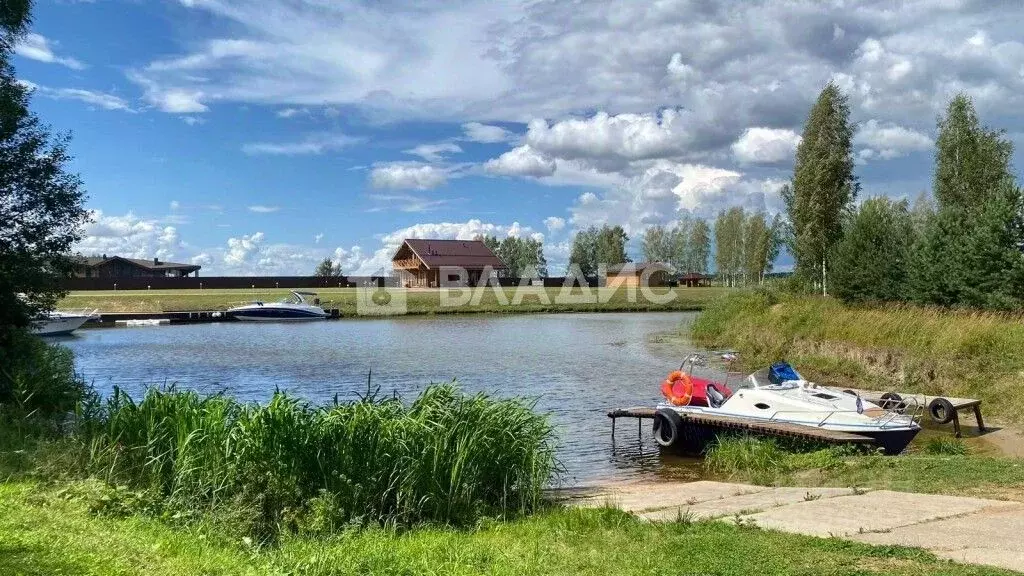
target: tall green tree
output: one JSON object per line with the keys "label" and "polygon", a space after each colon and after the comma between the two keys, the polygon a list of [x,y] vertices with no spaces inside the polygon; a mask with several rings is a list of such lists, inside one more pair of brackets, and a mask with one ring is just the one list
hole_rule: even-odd
{"label": "tall green tree", "polygon": [[766,273],[770,272],[778,255],[781,245],[782,222],[780,216],[776,215],[770,223],[764,212],[757,212],[747,216],[743,226],[743,277],[747,283],[762,284]]}
{"label": "tall green tree", "polygon": [[859,184],[855,175],[852,148],[854,130],[849,120],[850,111],[848,99],[834,83],[830,82],[823,90],[812,108],[803,131],[801,143],[797,148],[792,185],[783,190],[791,231],[791,248],[796,260],[796,273],[821,284],[823,291],[827,291],[827,278],[831,250],[841,237],[844,212],[851,206],[859,191]]}
{"label": "tall green tree", "polygon": [[843,300],[857,302],[884,301],[898,301],[906,298],[908,288],[907,283],[911,252],[915,244],[915,233],[913,220],[906,201],[895,202],[883,197],[867,199],[846,219],[843,237],[834,249],[832,282],[833,294]]}
{"label": "tall green tree", "polygon": [[692,223],[690,219],[683,219],[674,226],[670,228],[660,225],[652,225],[645,230],[641,240],[644,261],[657,262],[668,264],[677,272],[687,271],[689,267],[690,238]]}
{"label": "tall green tree", "polygon": [[54,135],[29,108],[30,92],[17,81],[9,60],[14,45],[29,25],[30,2],[4,2],[0,7],[0,145],[0,348],[14,334],[10,331],[26,327],[37,314],[53,308],[61,294],[60,279],[73,271],[78,262],[69,254],[89,216],[83,206],[85,196],[80,178],[69,170],[68,135]]}
{"label": "tall green tree", "polygon": [[336,264],[329,258],[324,258],[317,266],[314,272],[314,276],[323,278],[342,277],[342,272],[340,264]]}
{"label": "tall green tree", "polygon": [[745,211],[740,207],[735,207],[721,211],[715,221],[715,234],[716,254],[715,258],[717,273],[728,286],[737,286],[742,277],[744,257],[744,233]]}
{"label": "tall green tree", "polygon": [[644,260],[648,262],[669,262],[675,250],[675,240],[673,230],[661,225],[652,225],[645,230],[641,240],[642,251]]}
{"label": "tall green tree", "polygon": [[913,298],[918,302],[945,305],[961,304],[1000,309],[1019,307],[1024,297],[1024,196],[1018,186],[1011,165],[1014,145],[1003,133],[981,125],[971,101],[965,94],[952,99],[938,124],[934,192],[937,207],[934,216],[929,218],[913,259],[910,284]]}
{"label": "tall green tree", "polygon": [[619,226],[604,225],[600,228],[592,226],[577,232],[574,238],[569,260],[569,266],[578,266],[585,276],[592,276],[597,274],[600,265],[612,265],[624,263],[629,261],[625,251],[625,246],[629,239],[623,228]]}
{"label": "tall green tree", "polygon": [[691,218],[683,218],[672,228],[671,235],[671,249],[669,259],[665,262],[669,263],[675,272],[679,273],[687,271],[689,266],[690,244],[693,221]]}
{"label": "tall green tree", "polygon": [[596,246],[596,259],[598,264],[604,264],[609,266],[624,263],[629,261],[625,251],[625,246],[629,239],[623,228],[619,225],[613,226],[604,225],[598,232]]}
{"label": "tall green tree", "polygon": [[686,272],[704,274],[708,273],[708,263],[711,253],[711,231],[707,222],[702,219],[696,219],[690,224],[686,248],[684,268]]}
{"label": "tall green tree", "polygon": [[569,267],[577,266],[584,276],[593,276],[597,274],[597,249],[598,228],[591,226],[584,230],[578,231],[574,236],[569,259]]}
{"label": "tall green tree", "polygon": [[504,271],[499,272],[499,276],[517,278],[528,277],[532,278],[548,276],[546,259],[543,254],[543,242],[531,238],[507,237],[500,241],[494,236],[476,236],[476,240],[482,241],[502,262],[508,268]]}

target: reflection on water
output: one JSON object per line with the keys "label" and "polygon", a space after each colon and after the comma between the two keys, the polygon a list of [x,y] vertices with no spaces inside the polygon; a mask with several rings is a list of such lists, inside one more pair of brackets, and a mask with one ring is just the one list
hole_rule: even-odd
{"label": "reflection on water", "polygon": [[650,434],[650,421],[645,421],[639,440],[635,420],[620,420],[613,443],[608,409],[654,403],[659,399],[658,384],[690,349],[684,340],[657,342],[656,334],[675,331],[694,316],[688,313],[608,313],[559,315],[416,317],[368,320],[358,319],[300,324],[231,323],[87,330],[61,342],[75,352],[78,369],[104,394],[116,385],[137,396],[147,385],[171,383],[205,392],[225,392],[241,399],[264,401],[279,387],[316,403],[353,399],[366,392],[368,372],[383,394],[397,393],[406,399],[416,395],[428,383],[458,379],[467,392],[486,391],[495,395],[536,397],[538,410],[551,413],[560,433],[560,454],[567,471],[567,485],[628,478],[649,474],[687,477],[695,472],[693,461],[660,456]]}

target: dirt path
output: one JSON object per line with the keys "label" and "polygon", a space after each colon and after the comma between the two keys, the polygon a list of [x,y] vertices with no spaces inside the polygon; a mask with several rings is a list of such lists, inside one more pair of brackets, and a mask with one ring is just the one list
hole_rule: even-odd
{"label": "dirt path", "polygon": [[961,562],[985,564],[1024,572],[1024,552],[1015,536],[1024,533],[1024,503],[956,496],[830,488],[773,487],[706,481],[693,482],[635,483],[582,491],[566,496],[577,506],[614,505],[650,521],[675,521],[683,519],[714,519],[821,537],[838,537],[879,545],[901,545],[925,548],[938,556]]}

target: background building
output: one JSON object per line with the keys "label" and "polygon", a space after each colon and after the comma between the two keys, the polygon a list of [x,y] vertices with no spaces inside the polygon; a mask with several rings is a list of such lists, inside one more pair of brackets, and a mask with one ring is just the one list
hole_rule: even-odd
{"label": "background building", "polygon": [[614,288],[624,286],[638,286],[642,284],[648,286],[666,286],[671,278],[670,268],[666,264],[658,262],[647,262],[643,263],[627,263],[609,266],[606,271],[605,287]]}
{"label": "background building", "polygon": [[92,278],[141,278],[186,277],[193,274],[197,277],[201,266],[197,265],[163,262],[156,258],[149,260],[103,255],[99,257],[90,257],[82,258],[82,264],[76,273],[77,277]]}
{"label": "background building", "polygon": [[[392,259],[392,264],[401,286],[408,287],[439,287],[443,284],[448,285],[466,284],[474,286],[479,284],[485,269],[504,270],[506,266],[482,241],[464,240],[406,239]],[[465,276],[459,275],[459,269],[467,271]]]}

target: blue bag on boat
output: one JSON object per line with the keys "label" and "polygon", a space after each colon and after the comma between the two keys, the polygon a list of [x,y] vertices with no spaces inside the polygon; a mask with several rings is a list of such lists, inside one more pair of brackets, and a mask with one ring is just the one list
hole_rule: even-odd
{"label": "blue bag on boat", "polygon": [[790,364],[784,361],[780,361],[772,364],[769,369],[769,381],[773,384],[779,385],[783,382],[793,380],[800,380],[801,377]]}

